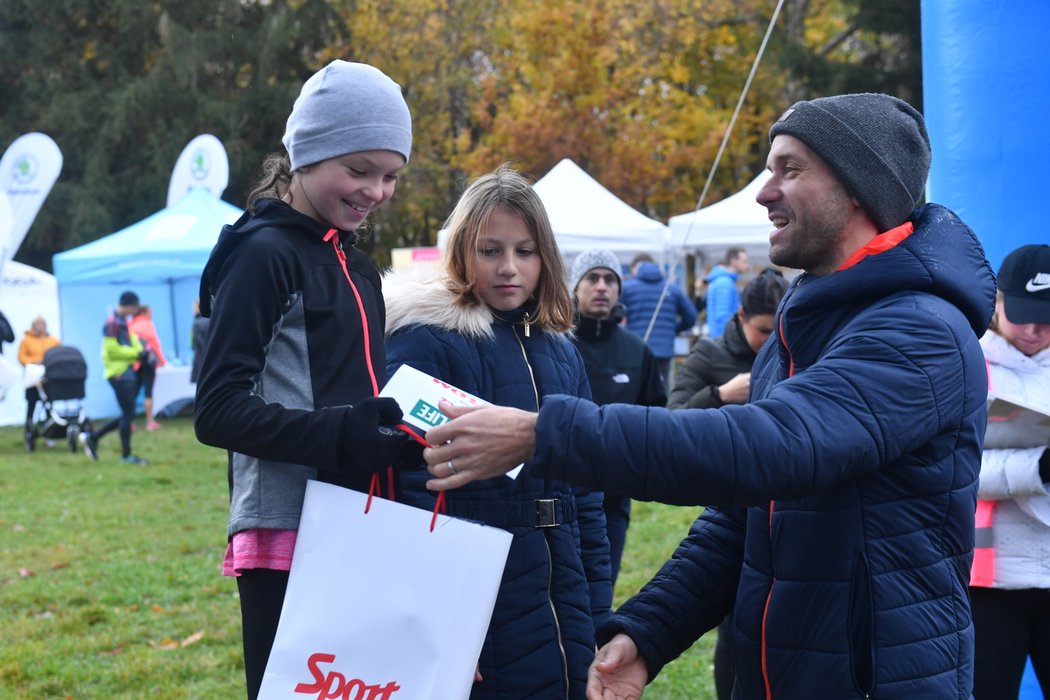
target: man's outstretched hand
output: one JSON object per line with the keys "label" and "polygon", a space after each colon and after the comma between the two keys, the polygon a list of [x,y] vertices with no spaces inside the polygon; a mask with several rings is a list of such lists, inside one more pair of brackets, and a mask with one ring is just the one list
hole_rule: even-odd
{"label": "man's outstretched hand", "polygon": [[427,442],[435,446],[424,449],[423,456],[428,464],[428,470],[435,478],[427,481],[427,489],[435,491],[453,489],[478,479],[492,478],[504,474],[520,464],[531,459],[535,446],[536,413],[500,406],[470,407],[458,406],[442,401],[439,407],[452,420],[429,430],[426,435]]}

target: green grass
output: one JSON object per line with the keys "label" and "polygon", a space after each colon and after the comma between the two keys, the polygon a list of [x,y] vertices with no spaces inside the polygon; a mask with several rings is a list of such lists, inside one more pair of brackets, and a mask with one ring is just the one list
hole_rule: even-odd
{"label": "green grass", "polygon": [[[20,428],[0,428],[0,700],[31,698],[89,699],[144,698],[225,700],[245,697],[236,583],[219,574],[224,545],[227,498],[225,453],[197,444],[188,418],[165,420],[163,430],[133,435],[134,451],[152,462],[144,468],[119,463],[119,436],[110,433],[102,442],[97,463],[59,443],[49,450],[40,440],[36,453],[24,453]],[[618,603],[642,586],[671,553],[695,517],[696,510],[636,503],[617,592]],[[681,658],[667,667],[646,693],[646,698],[697,700],[715,697],[711,677],[711,638],[705,637]]]}

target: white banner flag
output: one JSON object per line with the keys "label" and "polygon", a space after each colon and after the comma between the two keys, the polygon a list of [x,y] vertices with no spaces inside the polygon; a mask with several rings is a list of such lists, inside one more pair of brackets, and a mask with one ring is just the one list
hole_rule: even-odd
{"label": "white banner flag", "polygon": [[229,178],[229,164],[226,150],[218,138],[210,134],[202,134],[191,140],[186,146],[178,158],[172,172],[167,199],[167,206],[171,207],[183,198],[192,188],[203,188],[217,198],[221,197],[228,184]]}
{"label": "white banner flag", "polygon": [[63,160],[61,152],[56,143],[45,134],[34,132],[20,136],[8,147],[0,161],[0,190],[8,196],[11,213],[11,234],[9,243],[3,247],[3,260],[13,258],[61,171]]}

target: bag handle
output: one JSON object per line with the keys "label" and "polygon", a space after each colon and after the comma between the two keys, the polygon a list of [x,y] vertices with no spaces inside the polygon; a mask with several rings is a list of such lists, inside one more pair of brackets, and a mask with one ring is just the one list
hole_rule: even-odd
{"label": "bag handle", "polygon": [[[379,396],[379,383],[376,379],[376,371],[372,364],[372,343],[369,337],[369,323],[364,315],[364,303],[354,281],[350,276],[350,270],[346,269],[346,255],[339,246],[338,229],[330,229],[324,235],[324,241],[332,241],[332,247],[339,262],[339,266],[357,301],[357,309],[361,322],[361,331],[364,335],[364,362],[369,370],[369,377],[372,381],[372,396]],[[374,472],[369,487],[369,498],[364,504],[365,515],[372,507],[372,495],[382,489],[378,472]],[[434,505],[434,515],[430,520],[430,532],[434,532],[434,527],[437,522],[438,512],[445,513],[445,491],[438,491],[438,501]],[[409,437],[425,447],[431,447],[420,434],[403,422],[395,426],[407,433]],[[394,467],[387,465],[386,470],[388,489],[388,499],[394,502]]]}
{"label": "bag handle", "polygon": [[[446,495],[444,490],[438,493],[433,511],[429,531],[434,532],[438,513],[446,514]],[[418,433],[415,428],[405,423],[400,423],[394,426],[406,433],[409,437],[425,447],[432,447],[423,436]],[[374,494],[381,490],[381,483],[378,473],[373,473],[370,484],[364,512],[366,514],[369,512]],[[387,468],[392,471],[392,467]]]}

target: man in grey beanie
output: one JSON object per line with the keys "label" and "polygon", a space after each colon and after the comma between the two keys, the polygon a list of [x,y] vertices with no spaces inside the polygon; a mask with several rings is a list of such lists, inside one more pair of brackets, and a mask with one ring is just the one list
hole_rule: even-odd
{"label": "man in grey beanie", "polygon": [[[537,413],[497,407],[472,410],[446,407],[451,420],[427,434],[435,448],[424,450],[434,489],[453,488],[528,461],[531,475],[673,504],[707,506],[675,553],[649,584],[596,631],[600,647],[587,690],[596,697],[640,697],[649,679],[727,615],[736,665],[734,699],[870,697],[970,700],[975,640],[967,590],[973,549],[976,490],[986,418],[987,374],[978,338],[986,331],[994,307],[995,277],[973,232],[953,212],[933,203],[914,209],[929,170],[929,147],[922,117],[906,103],[887,95],[843,95],[795,104],[772,128],[767,166],[772,174],[756,198],[770,212],[772,261],[803,270],[781,301],[771,335],[754,362],[748,404],[673,411],[616,404],[601,406],[572,397],[547,395]],[[458,467],[453,477],[439,466],[451,458]]]}
{"label": "man in grey beanie", "polygon": [[[593,248],[581,252],[575,259],[571,270],[569,284],[576,302],[577,316],[573,340],[583,359],[594,402],[598,404],[624,403],[645,406],[665,406],[666,392],[658,362],[642,338],[621,326],[625,313],[624,306],[618,303],[622,281],[620,262],[612,250]],[[610,549],[612,583],[615,585],[625,544],[630,518],[631,498],[606,491],[603,502]]]}

